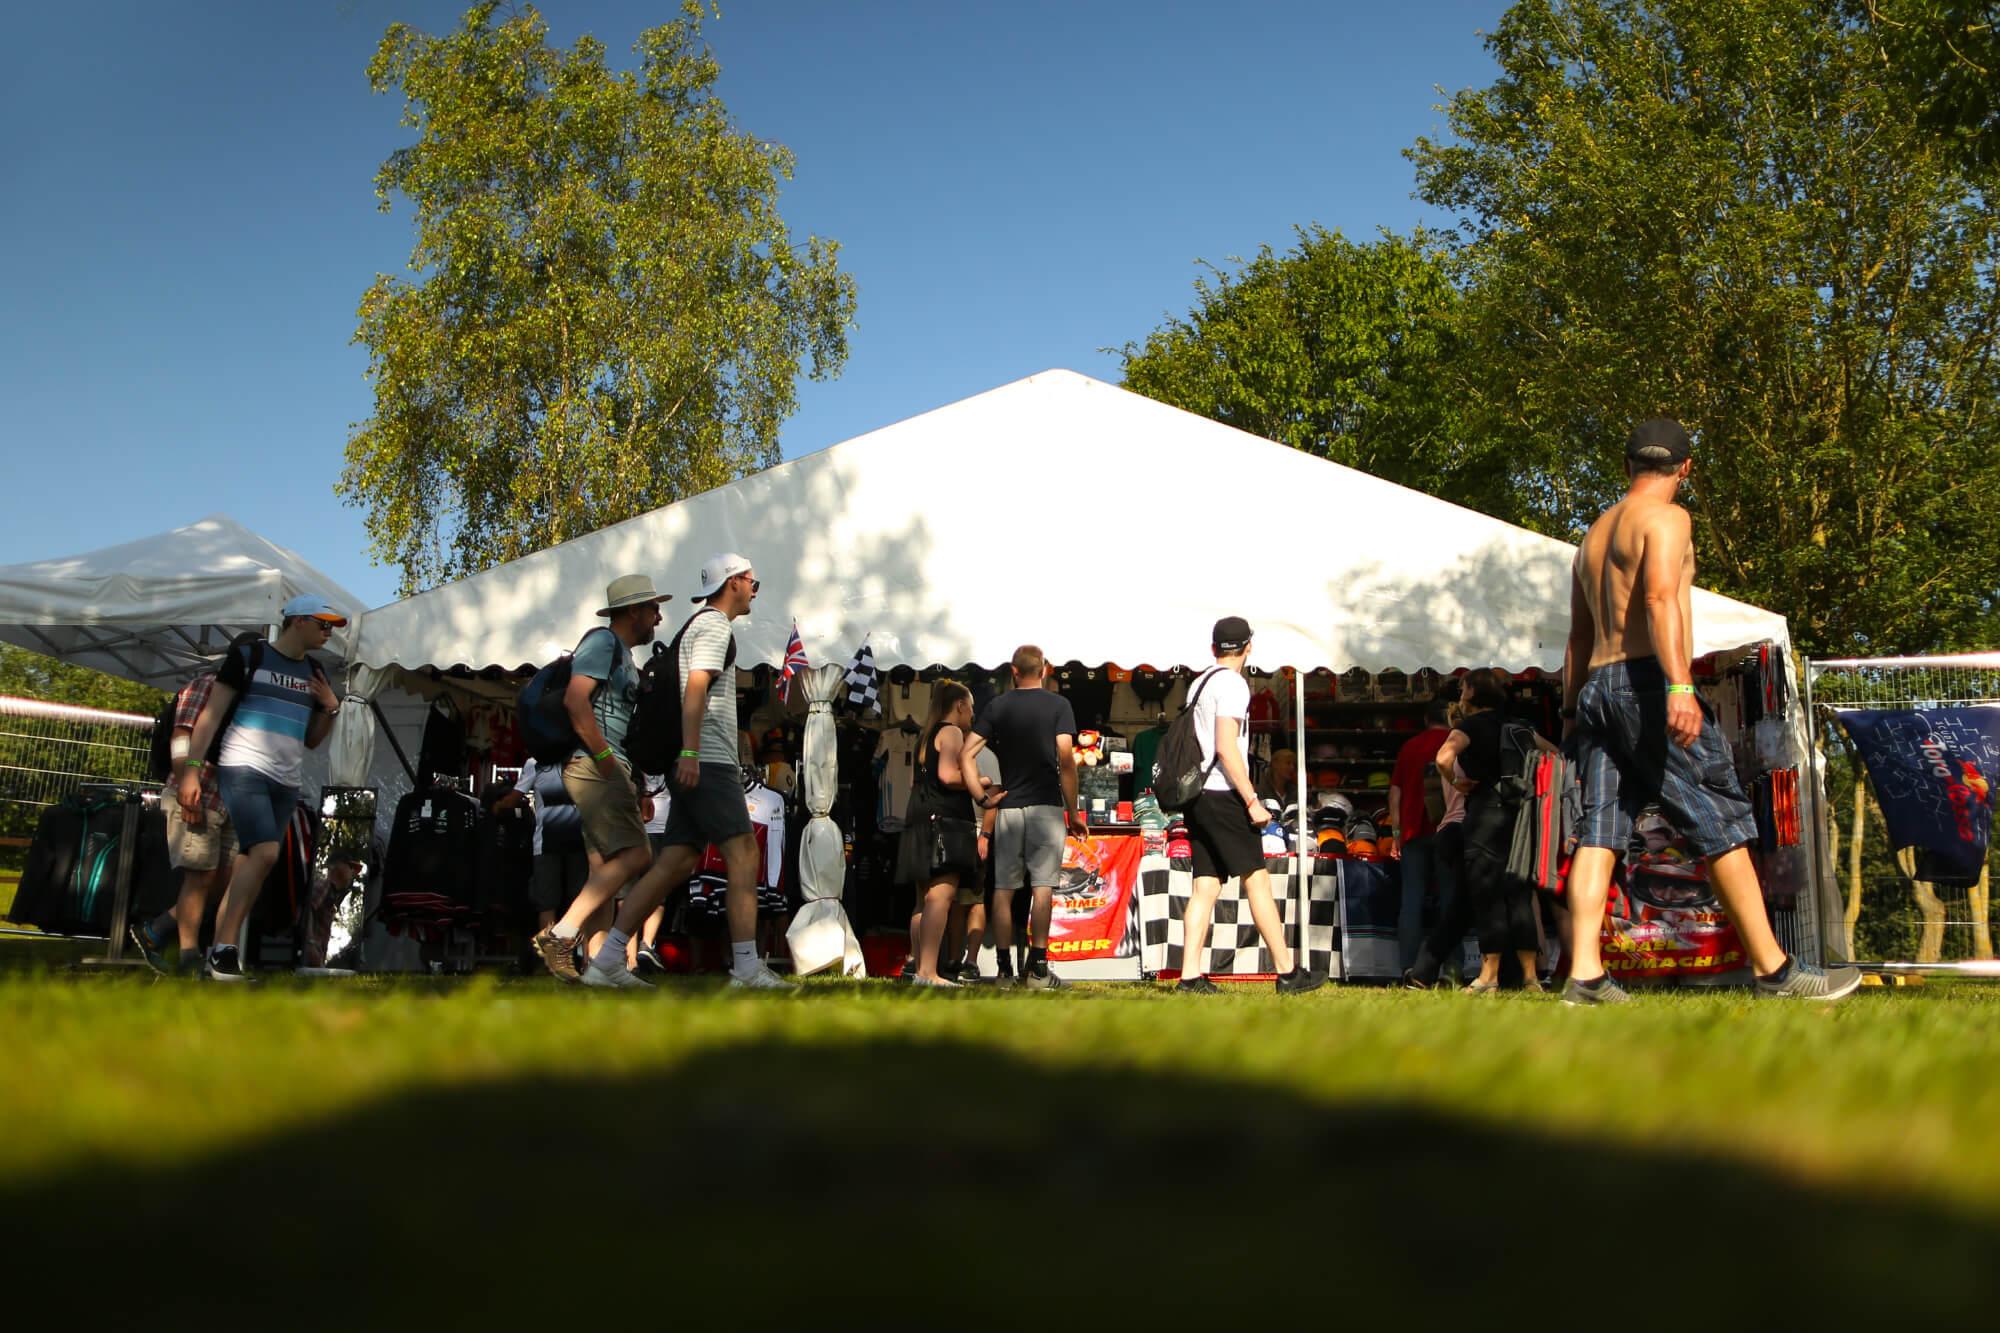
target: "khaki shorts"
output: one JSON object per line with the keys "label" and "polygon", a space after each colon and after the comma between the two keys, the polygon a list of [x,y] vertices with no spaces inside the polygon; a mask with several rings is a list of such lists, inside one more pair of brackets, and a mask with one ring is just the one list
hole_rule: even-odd
{"label": "khaki shorts", "polygon": [[161,802],[166,814],[166,833],[169,862],[173,869],[198,872],[211,871],[232,860],[236,854],[235,830],[225,809],[204,809],[202,827],[192,828],[184,822],[178,800],[169,799]]}
{"label": "khaki shorts", "polygon": [[956,890],[954,901],[956,906],[969,907],[983,904],[985,896],[983,884],[969,884],[961,883]]}
{"label": "khaki shorts", "polygon": [[640,812],[638,793],[631,780],[629,765],[623,756],[613,754],[620,772],[609,779],[601,774],[595,761],[583,754],[572,757],[563,768],[563,781],[580,816],[585,847],[605,859],[633,847],[648,847],[648,838]]}

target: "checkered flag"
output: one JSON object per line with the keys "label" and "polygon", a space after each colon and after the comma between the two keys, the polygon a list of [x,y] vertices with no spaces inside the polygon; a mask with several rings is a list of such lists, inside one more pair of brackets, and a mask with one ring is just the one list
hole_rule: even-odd
{"label": "checkered flag", "polygon": [[872,649],[864,642],[852,659],[845,675],[846,701],[850,709],[857,713],[879,713],[880,676],[874,664]]}
{"label": "checkered flag", "polygon": [[795,620],[788,644],[779,682],[778,691],[782,701],[789,703],[789,690],[794,676],[806,670],[808,663],[802,641]]}

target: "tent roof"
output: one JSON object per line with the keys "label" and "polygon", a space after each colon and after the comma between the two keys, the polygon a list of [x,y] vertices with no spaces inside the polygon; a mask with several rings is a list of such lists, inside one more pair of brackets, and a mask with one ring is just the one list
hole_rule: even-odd
{"label": "tent roof", "polygon": [[[1243,614],[1256,630],[1252,665],[1382,669],[1477,665],[1560,668],[1568,625],[1571,546],[1069,371],[1050,370],[938,409],[367,614],[355,658],[366,665],[507,667],[546,662],[580,638],[611,577],[643,571],[673,596],[665,629],[688,614],[699,566],[712,551],[739,551],[752,560],[763,586],[752,617],[737,623],[740,664],[780,663],[795,619],[811,661],[844,660],[867,640],[879,665],[997,665],[1028,641],[1058,660],[1163,667],[1207,662],[1211,624],[1223,614]],[[1699,590],[1695,595],[1697,653],[1787,638],[1782,617]]]}
{"label": "tent roof", "polygon": [[[0,639],[51,656],[161,688],[177,688],[195,670],[214,659],[235,633],[264,630],[277,622],[283,603],[301,592],[318,592],[352,615],[359,601],[296,554],[272,543],[220,513],[170,531],[78,555],[0,567]],[[335,633],[328,655],[341,656],[349,631]]]}

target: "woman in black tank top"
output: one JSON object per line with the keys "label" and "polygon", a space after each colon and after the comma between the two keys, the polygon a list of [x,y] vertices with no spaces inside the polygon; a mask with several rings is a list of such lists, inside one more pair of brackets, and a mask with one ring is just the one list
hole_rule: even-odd
{"label": "woman in black tank top", "polygon": [[[1519,799],[1503,793],[1502,779],[1519,772],[1519,756],[1527,746],[1553,749],[1545,740],[1506,715],[1508,675],[1492,667],[1473,672],[1466,678],[1465,713],[1440,749],[1436,762],[1441,774],[1466,796],[1460,889],[1467,897],[1478,932],[1481,961],[1480,975],[1463,989],[1472,994],[1491,994],[1499,989],[1502,954],[1514,951],[1522,965],[1524,989],[1538,992],[1539,933],[1536,926],[1534,886],[1508,874],[1507,867]],[[1509,728],[1524,728],[1533,739],[1514,737],[1510,749]]]}
{"label": "woman in black tank top", "polygon": [[[979,874],[977,812],[959,770],[966,730],[972,722],[971,693],[965,686],[947,680],[934,687],[929,718],[918,750],[917,765],[898,857],[898,881],[918,890],[912,944],[915,966],[914,985],[955,986],[938,975],[939,950],[960,882],[972,882]],[[995,803],[1001,793],[993,793],[988,800]]]}

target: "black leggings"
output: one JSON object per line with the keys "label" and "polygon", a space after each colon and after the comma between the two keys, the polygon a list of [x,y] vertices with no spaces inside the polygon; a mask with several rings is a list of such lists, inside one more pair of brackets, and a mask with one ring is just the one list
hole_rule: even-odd
{"label": "black leggings", "polygon": [[1516,807],[1500,801],[1468,801],[1461,895],[1468,900],[1482,955],[1534,951],[1539,947],[1533,885],[1507,872]]}

